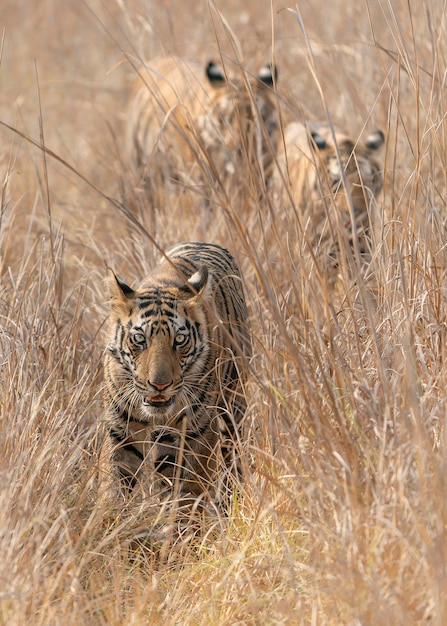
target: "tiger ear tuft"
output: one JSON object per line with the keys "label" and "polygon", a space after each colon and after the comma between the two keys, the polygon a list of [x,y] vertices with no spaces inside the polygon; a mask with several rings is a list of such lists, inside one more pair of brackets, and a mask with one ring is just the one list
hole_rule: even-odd
{"label": "tiger ear tuft", "polygon": [[112,302],[117,304],[121,303],[126,302],[133,296],[134,290],[130,287],[115,274],[113,270],[109,269],[107,281],[109,288],[110,295]]}
{"label": "tiger ear tuft", "polygon": [[187,281],[188,286],[194,293],[196,295],[202,294],[205,289],[208,282],[208,278],[209,274],[207,265],[202,265]]}
{"label": "tiger ear tuft", "polygon": [[206,68],[206,75],[209,81],[214,85],[222,85],[225,81],[225,76],[221,68],[217,64],[212,61],[208,61]]}

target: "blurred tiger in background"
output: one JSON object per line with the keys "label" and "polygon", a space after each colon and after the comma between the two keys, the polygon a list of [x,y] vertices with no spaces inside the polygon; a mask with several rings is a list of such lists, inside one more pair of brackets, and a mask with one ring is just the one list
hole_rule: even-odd
{"label": "blurred tiger in background", "polygon": [[383,168],[380,158],[380,150],[385,141],[383,132],[378,130],[368,135],[363,143],[356,141],[348,134],[325,123],[316,122],[308,123],[292,122],[286,126],[278,148],[277,165],[274,175],[275,199],[282,206],[293,205],[303,232],[316,257],[323,261],[325,267],[329,270],[337,267],[340,259],[340,248],[344,241],[354,252],[357,248],[363,259],[367,258],[370,247],[371,217],[375,202],[383,186]]}
{"label": "blurred tiger in background", "polygon": [[205,66],[176,57],[153,58],[142,67],[133,89],[127,114],[126,155],[137,174],[138,179],[144,183],[150,194],[156,195],[157,185],[175,182],[188,186],[199,185],[205,181],[215,187],[239,177],[244,165],[249,164],[265,183],[270,177],[279,134],[277,105],[274,88],[278,76],[270,65],[263,67],[256,77],[241,69],[230,77],[227,73],[227,68],[223,69],[210,60]]}

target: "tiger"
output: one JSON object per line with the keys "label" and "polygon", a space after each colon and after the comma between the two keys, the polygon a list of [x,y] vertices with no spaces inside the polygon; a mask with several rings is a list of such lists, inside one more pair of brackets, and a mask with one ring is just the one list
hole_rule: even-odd
{"label": "tiger", "polygon": [[104,356],[104,395],[106,438],[105,449],[114,482],[121,494],[132,494],[138,485],[143,492],[166,502],[176,497],[182,502],[207,501],[224,508],[228,503],[234,486],[240,484],[242,473],[236,449],[242,437],[241,427],[247,406],[244,390],[251,347],[247,308],[239,267],[228,250],[213,243],[185,242],[172,247],[139,286],[133,289],[110,270],[108,279],[110,290],[109,334]]}
{"label": "tiger", "polygon": [[179,57],[155,57],[141,69],[133,87],[126,116],[126,156],[140,180],[150,185],[151,181],[194,183],[201,180],[228,182],[239,171],[244,158],[257,165],[257,169],[267,181],[270,177],[279,134],[279,128],[275,88],[278,77],[278,71],[270,65],[263,67],[255,78],[241,70],[240,75],[231,77],[216,62],[210,61],[203,67],[198,61],[188,61]]}
{"label": "tiger", "polygon": [[370,230],[370,209],[382,190],[383,182],[382,165],[378,156],[385,141],[384,133],[378,129],[367,136],[364,143],[354,141],[350,135],[339,129],[333,129],[328,123],[320,122],[301,123],[292,121],[284,128],[283,139],[279,145],[277,155],[277,166],[274,176],[274,187],[283,205],[292,202],[298,213],[302,227],[315,254],[323,255],[327,267],[337,268],[339,260],[339,234],[342,230],[347,234],[349,245],[355,250],[354,235],[358,242],[360,255],[364,259],[368,258]]}

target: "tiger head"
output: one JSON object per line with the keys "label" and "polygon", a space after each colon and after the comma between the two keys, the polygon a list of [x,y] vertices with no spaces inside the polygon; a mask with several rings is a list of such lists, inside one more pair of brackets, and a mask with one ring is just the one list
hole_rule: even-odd
{"label": "tiger head", "polygon": [[275,90],[277,71],[270,65],[263,67],[256,77],[243,70],[230,74],[211,61],[204,66],[200,63],[173,56],[152,58],[135,81],[126,118],[126,148],[129,159],[135,166],[139,176],[149,184],[150,192],[157,198],[157,181],[187,181],[188,185],[202,182],[204,171],[213,181],[218,177],[230,183],[233,176],[245,170],[241,166],[248,162],[268,180],[279,135],[277,104]]}
{"label": "tiger head", "polygon": [[210,350],[210,345],[203,301],[207,294],[208,272],[205,264],[186,281],[177,280],[170,285],[155,281],[144,283],[135,291],[111,272],[109,280],[112,305],[110,319],[112,334],[107,350],[108,354],[106,376],[113,382],[115,403],[128,408],[133,420],[154,427],[160,426],[177,427],[177,422],[182,419],[181,409],[200,401],[203,374]]}
{"label": "tiger head", "polygon": [[[310,144],[316,164],[321,167],[322,173],[321,179],[315,186],[314,190],[315,196],[322,196],[321,189],[329,188],[341,210],[349,204],[351,200],[355,213],[360,214],[367,210],[372,198],[376,198],[382,189],[383,183],[382,168],[374,156],[384,144],[385,138],[382,130],[377,130],[367,136],[364,143],[355,143],[349,135],[337,130],[333,132],[330,126],[326,124],[310,124],[308,128],[310,135]],[[345,182],[349,188],[349,195],[346,191]],[[316,190],[319,183],[320,188]]]}
{"label": "tiger head", "polygon": [[[325,123],[309,123],[291,122],[284,128],[283,137],[278,149],[276,168],[273,177],[273,185],[277,200],[288,207],[290,200],[298,211],[300,227],[305,229],[307,240],[312,249],[312,255],[316,254],[327,261],[327,267],[338,267],[341,235],[349,246],[357,248],[356,239],[361,256],[366,260],[369,256],[374,213],[371,209],[383,186],[382,163],[379,155],[385,140],[383,132],[378,130],[368,135],[364,143],[354,141],[351,136]],[[285,220],[293,212],[284,211]],[[289,225],[293,229],[296,219]]]}
{"label": "tiger head", "polygon": [[208,93],[209,103],[197,117],[197,124],[201,138],[215,161],[228,175],[232,175],[236,170],[238,158],[244,156],[252,163],[257,160],[262,166],[264,171],[268,177],[279,135],[277,104],[273,89],[278,79],[278,70],[271,65],[263,66],[256,77],[249,77],[245,74],[241,77],[229,77],[214,61],[208,61],[205,72],[209,87]]}
{"label": "tiger head", "polygon": [[334,200],[340,212],[348,214],[351,200],[355,215],[365,215],[372,199],[377,197],[383,186],[382,168],[378,156],[385,139],[382,131],[378,130],[370,134],[363,143],[353,141],[352,137],[326,123],[308,123],[292,122],[285,127],[282,141],[279,146],[274,181],[275,187],[284,198],[285,193],[284,180],[290,181],[290,190],[294,203],[307,213],[311,210],[314,214]]}

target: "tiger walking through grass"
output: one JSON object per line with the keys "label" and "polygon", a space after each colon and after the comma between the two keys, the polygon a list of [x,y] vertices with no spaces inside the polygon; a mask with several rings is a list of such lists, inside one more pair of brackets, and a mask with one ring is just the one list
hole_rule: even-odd
{"label": "tiger walking through grass", "polygon": [[123,493],[129,494],[138,487],[145,494],[170,499],[176,494],[184,501],[202,499],[222,504],[227,501],[240,475],[238,444],[243,436],[241,428],[246,408],[244,389],[251,346],[247,311],[240,272],[234,258],[226,249],[214,244],[192,242],[179,244],[170,249],[163,260],[135,290],[111,273],[109,280],[111,299],[108,342],[104,358],[106,426],[106,454],[116,481],[120,482]]}

